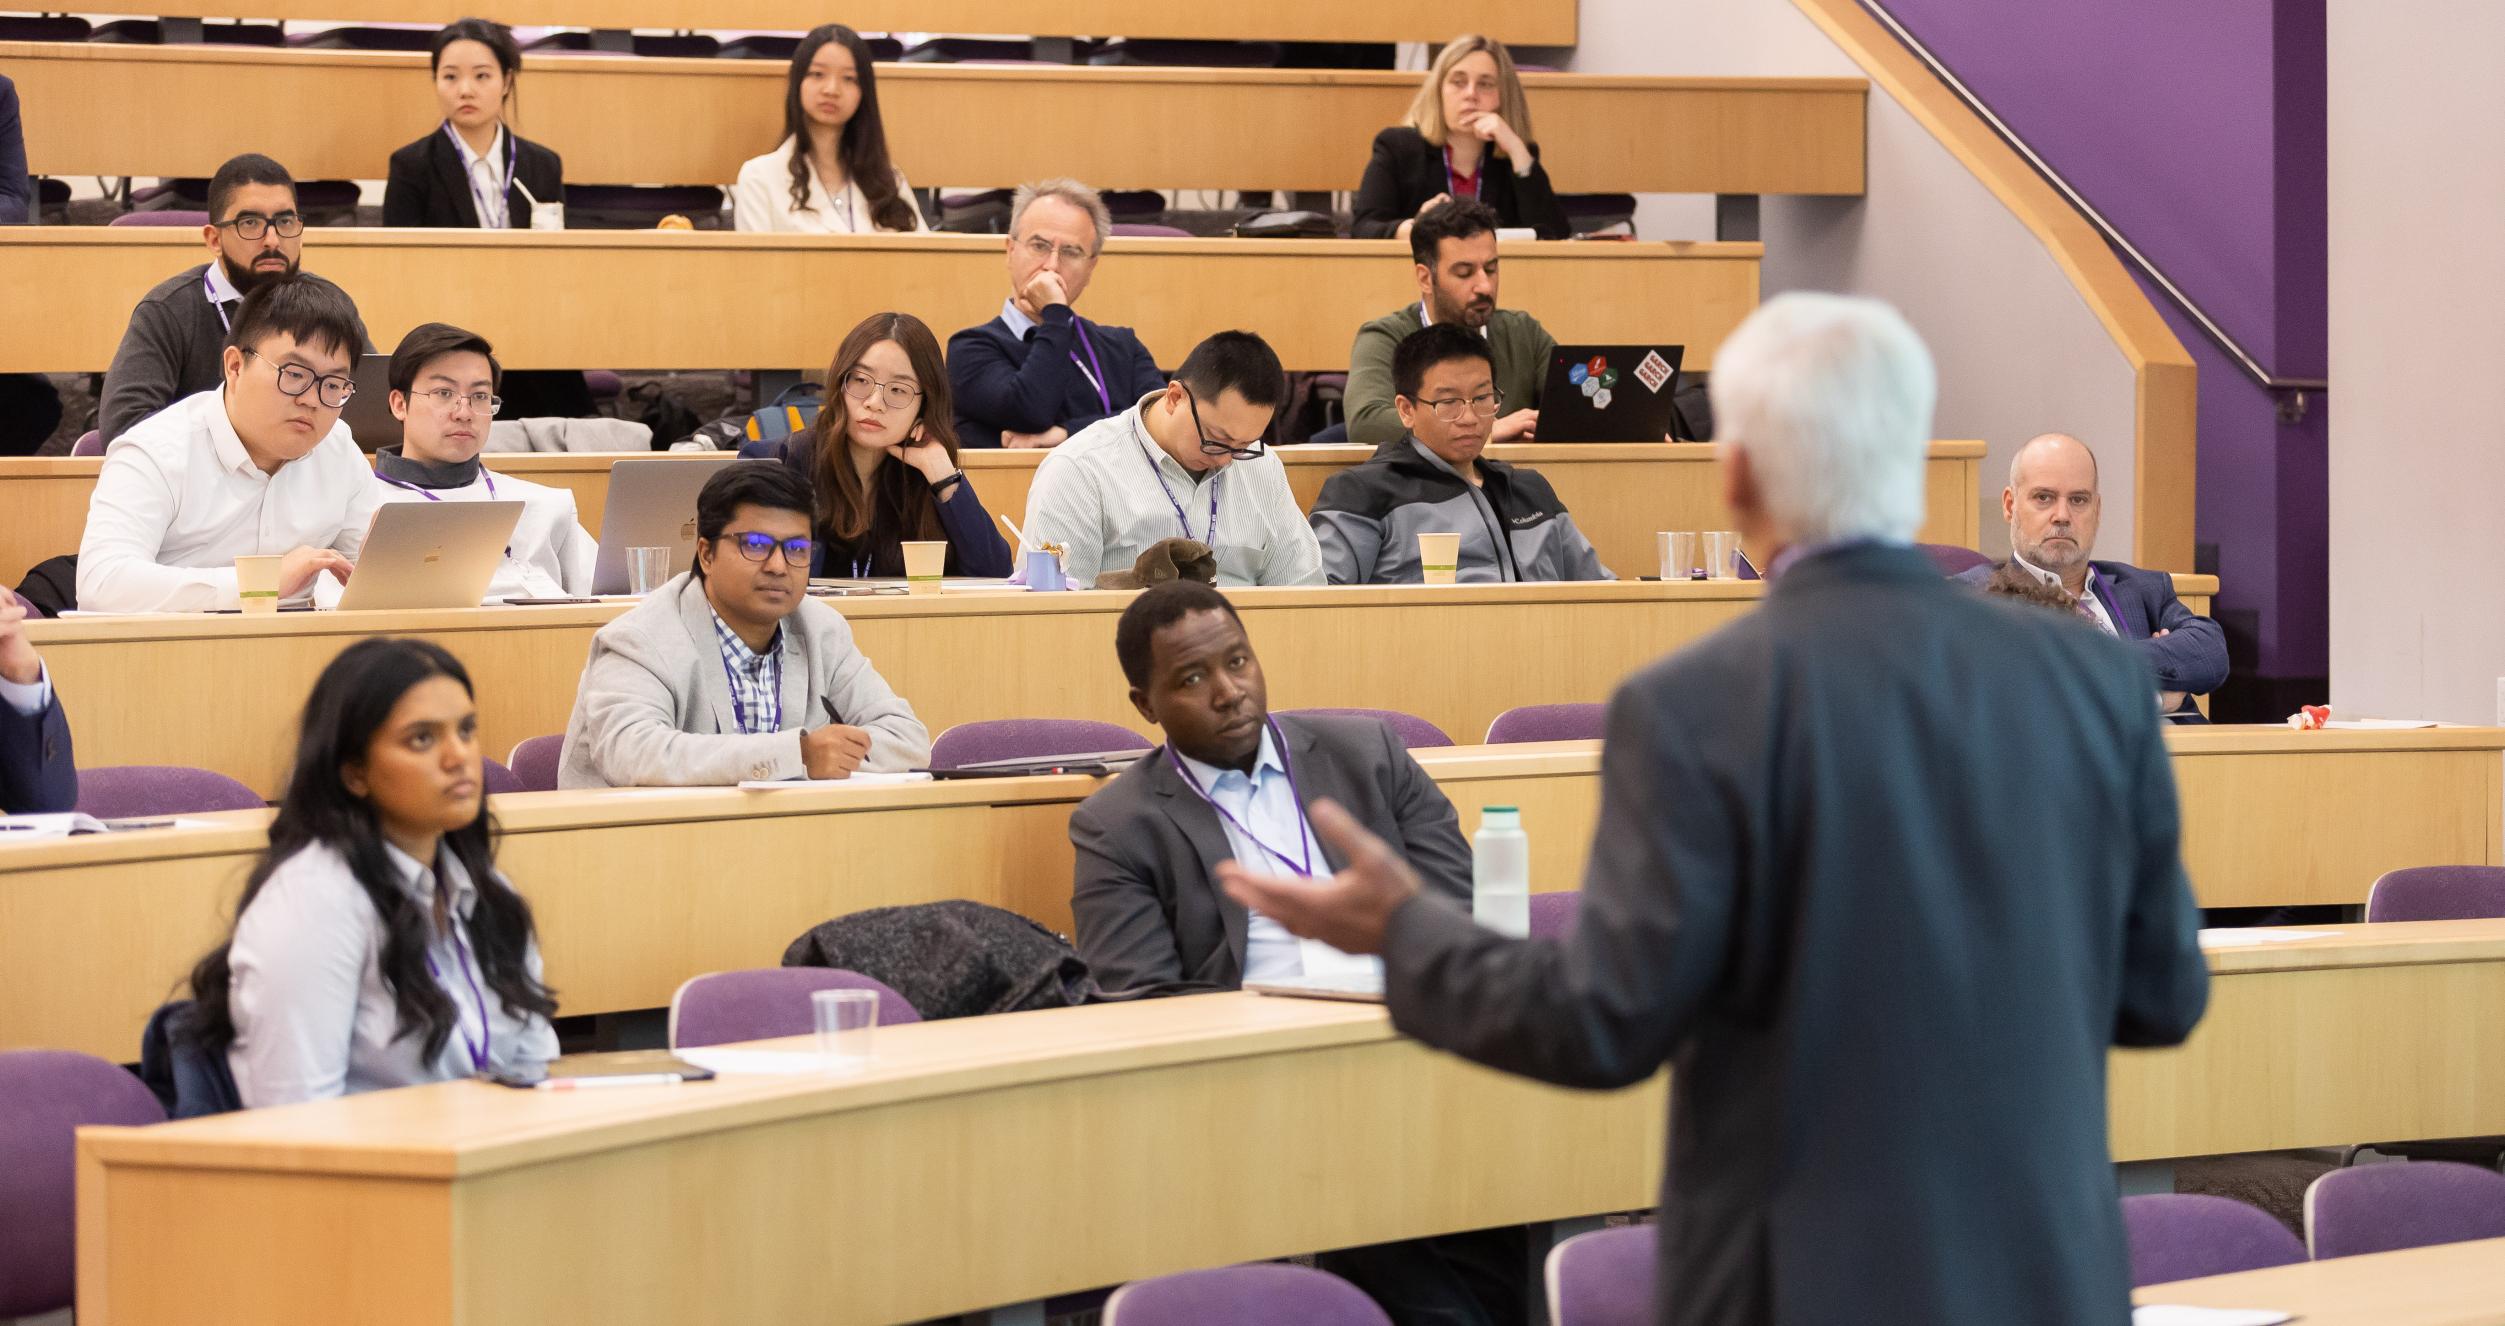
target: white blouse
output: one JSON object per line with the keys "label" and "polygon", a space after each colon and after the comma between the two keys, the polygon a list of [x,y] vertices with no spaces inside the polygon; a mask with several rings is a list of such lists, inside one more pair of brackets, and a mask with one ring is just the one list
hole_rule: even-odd
{"label": "white blouse", "polygon": [[[732,191],[734,226],[738,231],[839,234],[877,233],[867,200],[856,181],[848,181],[839,196],[830,198],[813,166],[808,167],[808,206],[796,210],[791,204],[789,163],[798,141],[788,138],[778,149],[744,162]],[[921,232],[929,229],[901,170],[894,176],[897,193],[913,214],[912,231]]]}

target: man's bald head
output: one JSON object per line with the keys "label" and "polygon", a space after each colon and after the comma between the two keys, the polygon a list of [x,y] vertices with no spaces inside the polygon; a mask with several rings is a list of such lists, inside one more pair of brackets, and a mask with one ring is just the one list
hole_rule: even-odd
{"label": "man's bald head", "polygon": [[2048,432],[2029,440],[2013,457],[2008,488],[2004,492],[2004,508],[2014,553],[2030,564],[2060,576],[2073,595],[2082,591],[2101,516],[2097,463],[2091,451],[2075,437]]}

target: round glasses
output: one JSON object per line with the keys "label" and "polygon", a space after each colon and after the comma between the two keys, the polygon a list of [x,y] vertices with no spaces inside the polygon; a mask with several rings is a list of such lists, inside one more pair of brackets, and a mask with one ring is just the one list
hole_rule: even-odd
{"label": "round glasses", "polygon": [[272,218],[256,213],[245,213],[226,221],[213,223],[216,228],[231,228],[239,238],[248,241],[258,240],[273,227],[281,238],[292,238],[301,236],[305,224],[300,213],[288,210]]}
{"label": "round glasses", "polygon": [[502,405],[501,397],[487,393],[462,393],[450,388],[437,388],[412,394],[430,400],[439,411],[452,413],[464,404],[475,414],[492,416]]}
{"label": "round glasses", "polygon": [[338,375],[320,374],[298,365],[274,363],[250,350],[245,350],[246,355],[273,366],[279,391],[291,397],[299,397],[319,385],[318,399],[323,408],[340,409],[355,394],[355,386],[350,378]]}
{"label": "round glasses", "polygon": [[797,537],[778,541],[765,533],[750,531],[723,535],[748,561],[764,563],[775,549],[780,548],[788,565],[805,569],[810,565],[814,549],[814,541],[806,537]]}
{"label": "round glasses", "polygon": [[842,392],[851,400],[866,404],[874,394],[881,395],[889,408],[899,410],[911,408],[921,397],[922,391],[916,384],[902,381],[882,382],[856,370],[847,373],[842,383]]}

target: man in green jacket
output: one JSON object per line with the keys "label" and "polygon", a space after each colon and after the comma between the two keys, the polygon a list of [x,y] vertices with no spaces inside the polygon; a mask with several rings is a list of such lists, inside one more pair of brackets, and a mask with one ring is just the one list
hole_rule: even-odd
{"label": "man in green jacket", "polygon": [[1528,313],[1497,307],[1499,272],[1496,212],[1477,200],[1464,198],[1433,208],[1412,225],[1409,236],[1420,301],[1365,324],[1355,337],[1344,398],[1350,442],[1377,446],[1407,436],[1394,405],[1393,357],[1399,343],[1429,322],[1467,325],[1486,338],[1494,360],[1495,383],[1503,399],[1488,441],[1498,443],[1535,440],[1540,389],[1556,340]]}

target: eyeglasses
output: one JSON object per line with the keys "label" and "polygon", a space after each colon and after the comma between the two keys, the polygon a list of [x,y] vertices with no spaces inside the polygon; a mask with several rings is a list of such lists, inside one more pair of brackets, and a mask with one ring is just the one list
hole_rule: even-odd
{"label": "eyeglasses", "polygon": [[305,225],[300,212],[288,211],[271,218],[257,213],[245,213],[226,221],[213,223],[216,228],[232,228],[238,237],[247,241],[260,240],[268,229],[275,228],[281,238],[292,238],[300,236]]}
{"label": "eyeglasses", "polygon": [[1187,404],[1190,410],[1203,454],[1212,456],[1225,455],[1238,460],[1254,459],[1264,454],[1264,447],[1260,441],[1249,447],[1240,447],[1230,443],[1210,438],[1198,417],[1196,399],[1187,384],[1185,388]]}
{"label": "eyeglasses", "polygon": [[858,370],[847,373],[843,380],[842,392],[854,402],[868,403],[874,393],[882,394],[888,407],[900,410],[912,407],[923,393],[918,385],[910,382],[882,382]]}
{"label": "eyeglasses", "polygon": [[245,354],[273,366],[279,391],[291,397],[299,397],[319,385],[318,399],[323,408],[340,409],[354,395],[355,387],[351,378],[338,375],[320,374],[298,365],[277,363],[246,349]]}
{"label": "eyeglasses", "polygon": [[1502,391],[1494,390],[1486,393],[1465,398],[1456,397],[1416,402],[1425,405],[1437,419],[1446,423],[1458,423],[1464,416],[1464,411],[1482,418],[1493,418],[1498,414],[1502,403]]}
{"label": "eyeglasses", "polygon": [[1090,261],[1094,255],[1086,250],[1067,245],[1057,246],[1041,236],[1032,236],[1022,242],[1022,246],[1038,261],[1048,261],[1057,253],[1065,265],[1075,265]]}
{"label": "eyeglasses", "polygon": [[492,416],[502,405],[501,397],[487,393],[461,393],[449,387],[412,393],[430,399],[438,410],[448,413],[454,412],[462,405],[467,405],[474,414]]}
{"label": "eyeglasses", "polygon": [[814,541],[806,536],[779,540],[758,531],[727,533],[722,537],[729,540],[748,561],[764,563],[775,549],[780,548],[788,565],[804,569],[810,566],[814,548]]}

